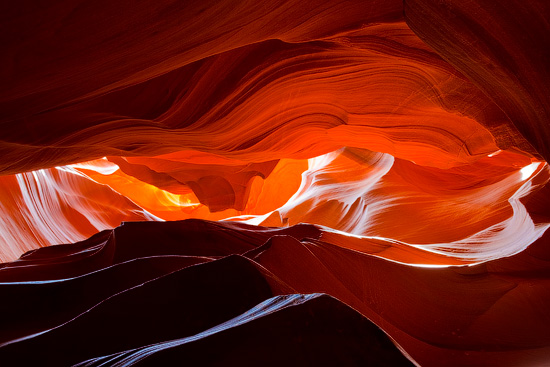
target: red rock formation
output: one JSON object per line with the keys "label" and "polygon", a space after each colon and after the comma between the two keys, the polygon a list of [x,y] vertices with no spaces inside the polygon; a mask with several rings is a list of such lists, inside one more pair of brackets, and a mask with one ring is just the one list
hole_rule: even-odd
{"label": "red rock formation", "polygon": [[[0,332],[0,364],[38,365],[47,360],[57,365],[158,365],[180,360],[198,364],[280,365],[288,357],[300,364],[462,366],[541,366],[550,362],[549,266],[550,186],[549,152],[550,84],[550,7],[545,1],[411,0],[270,1],[128,2],[64,0],[40,4],[26,0],[0,5],[2,49],[0,76],[0,287],[2,315],[9,315]],[[278,353],[266,362],[265,353]],[[206,359],[205,350],[218,353]]]}
{"label": "red rock formation", "polygon": [[504,111],[510,120],[547,161],[550,157],[548,143],[550,136],[550,131],[548,123],[550,116],[550,72],[548,68],[550,57],[550,26],[548,22],[550,10],[546,1],[540,0],[525,2],[516,0],[506,1],[503,5],[489,0],[464,1],[454,0],[447,0],[439,4],[423,0],[404,0],[404,11],[406,22],[417,35],[450,64],[467,77]]}
{"label": "red rock formation", "polygon": [[[272,229],[241,224],[189,220],[182,222],[128,223],[112,231],[107,231],[79,244],[41,248],[22,257],[19,261],[5,264],[0,272],[0,288],[7,299],[1,305],[3,312],[16,316],[3,327],[0,358],[23,363],[49,358],[62,364],[92,358],[96,361],[117,360],[103,355],[120,352],[126,357],[157,358],[155,353],[209,337],[213,332],[207,328],[227,320],[220,329],[239,328],[242,321],[233,317],[272,295],[302,292],[324,292],[335,296],[377,324],[421,366],[458,366],[498,364],[502,366],[543,365],[547,360],[550,343],[547,334],[550,315],[547,309],[550,265],[548,235],[544,235],[526,250],[516,255],[473,266],[421,267],[402,264],[379,257],[343,248],[324,239],[325,231],[311,225],[299,225],[283,229]],[[187,347],[173,354],[173,358],[200,358]],[[246,366],[256,359],[254,351],[248,361],[246,349],[240,359]],[[364,353],[371,353],[373,345],[368,344],[356,347]],[[159,344],[145,349],[149,343],[172,340],[170,345]],[[221,359],[233,358],[231,350],[224,349]],[[264,305],[251,311],[261,315],[274,311],[263,311]],[[289,328],[298,327],[298,320],[286,321]],[[139,330],[162,330],[162,334],[144,333]],[[282,345],[280,341],[264,348],[272,350]],[[211,267],[191,266],[198,263],[211,263]],[[387,239],[384,244],[388,248],[396,245]],[[384,358],[385,352],[377,351],[378,358]],[[35,354],[20,351],[34,349]]]}

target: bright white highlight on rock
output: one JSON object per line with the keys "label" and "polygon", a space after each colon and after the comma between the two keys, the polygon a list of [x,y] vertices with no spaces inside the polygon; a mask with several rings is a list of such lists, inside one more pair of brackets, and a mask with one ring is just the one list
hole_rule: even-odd
{"label": "bright white highlight on rock", "polygon": [[524,167],[520,170],[521,176],[521,180],[525,180],[529,178],[537,169],[541,163],[540,162],[536,162]]}

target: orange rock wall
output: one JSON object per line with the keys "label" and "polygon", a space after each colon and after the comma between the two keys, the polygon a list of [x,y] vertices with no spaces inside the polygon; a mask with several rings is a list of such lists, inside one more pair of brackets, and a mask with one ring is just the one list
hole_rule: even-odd
{"label": "orange rock wall", "polygon": [[[131,295],[135,284],[127,280],[134,266],[143,272],[143,282],[176,271],[185,280],[191,264],[252,276],[251,299],[241,298],[237,280],[234,299],[243,313],[260,301],[287,294],[326,293],[340,300],[336,303],[300,298],[312,313],[350,305],[364,324],[372,322],[391,338],[388,358],[428,366],[540,366],[550,362],[548,276],[549,179],[550,103],[550,5],[545,1],[444,0],[230,1],[96,1],[66,0],[38,3],[25,0],[0,5],[0,241],[0,294],[26,294],[27,281],[67,280],[71,292],[81,292],[76,276],[95,290],[111,280]],[[80,303],[54,297],[55,321],[28,307],[37,320],[31,328],[52,343],[71,343],[72,318],[94,305],[115,297],[107,291]],[[17,356],[25,348],[48,354],[35,334],[27,334],[14,323],[5,335],[0,332],[0,360]],[[120,350],[91,342],[88,351],[57,362],[74,363],[97,357],[97,364]],[[96,320],[112,320],[94,312],[74,322],[94,336]],[[162,280],[158,291],[127,297],[170,297],[172,282]],[[275,317],[295,323],[305,316],[288,316],[279,305]],[[366,344],[355,338],[353,343],[338,343],[342,356],[349,352],[346,346]],[[129,328],[137,349],[149,345]],[[233,332],[246,338],[240,322],[230,323]],[[166,333],[161,341],[190,336]],[[10,303],[3,312],[28,309]],[[195,356],[186,345],[175,352]],[[239,315],[229,311],[222,322]],[[130,359],[138,349],[126,350]]]}

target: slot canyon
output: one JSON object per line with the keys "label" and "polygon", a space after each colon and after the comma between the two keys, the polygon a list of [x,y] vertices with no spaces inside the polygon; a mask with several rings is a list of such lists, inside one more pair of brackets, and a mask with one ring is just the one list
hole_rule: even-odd
{"label": "slot canyon", "polygon": [[546,0],[96,0],[21,0],[0,3],[1,48],[0,121],[0,360],[1,366],[305,366],[550,367],[550,105],[550,3]]}

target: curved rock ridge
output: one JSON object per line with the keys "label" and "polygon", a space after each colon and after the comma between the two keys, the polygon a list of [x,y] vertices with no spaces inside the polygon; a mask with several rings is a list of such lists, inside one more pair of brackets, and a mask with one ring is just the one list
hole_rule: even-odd
{"label": "curved rock ridge", "polygon": [[[3,260],[8,261],[33,248],[81,240],[101,230],[113,228],[122,221],[143,220],[179,220],[189,218],[241,221],[251,224],[283,227],[299,223],[311,223],[327,227],[327,237],[339,237],[339,245],[367,252],[380,251],[378,243],[389,241],[407,250],[400,254],[385,252],[383,256],[405,263],[449,265],[463,263],[476,263],[511,255],[521,251],[543,234],[550,224],[548,219],[533,218],[523,202],[533,196],[549,181],[550,173],[547,164],[518,151],[498,151],[471,164],[447,169],[426,167],[381,153],[355,148],[347,148],[308,160],[280,160],[273,169],[273,163],[256,166],[203,153],[183,152],[161,157],[104,159],[68,166],[3,177],[4,182],[10,182],[8,199],[3,204]],[[434,257],[416,257],[410,255],[416,248],[432,252]],[[209,201],[200,203],[206,190],[212,190]],[[195,157],[205,158],[204,164],[188,163]],[[218,212],[216,203],[233,207]],[[235,201],[240,192],[240,205]]]}
{"label": "curved rock ridge", "polygon": [[[139,166],[130,158],[130,173],[134,173],[137,177],[124,173],[118,166],[104,159],[72,165],[7,176],[0,176],[0,207],[2,230],[0,234],[0,261],[11,261],[17,259],[22,253],[38,247],[80,241],[100,231],[118,226],[121,222],[147,220],[178,220],[190,218],[201,218],[216,220],[243,215],[265,214],[280,207],[299,187],[302,173],[308,166],[307,160],[281,160],[274,169],[269,162],[265,180],[255,175],[262,174],[251,165],[218,157],[209,157],[210,161],[217,164],[191,164],[180,159],[193,159],[197,156],[204,158],[204,154],[194,152],[184,155],[180,152],[177,157],[147,158],[140,159],[149,166]],[[207,189],[210,196],[203,205],[192,190],[204,194]],[[216,212],[212,211],[212,203],[223,204],[232,208]],[[238,208],[235,200],[238,196],[245,206]]]}
{"label": "curved rock ridge", "polygon": [[[0,356],[3,361],[35,362],[50,358],[62,365],[84,363],[113,365],[134,364],[154,365],[168,361],[204,361],[207,365],[240,360],[248,366],[267,356],[263,351],[284,350],[283,356],[315,361],[321,357],[358,366],[370,360],[377,365],[410,365],[398,350],[403,350],[407,358],[421,366],[476,366],[496,363],[502,366],[543,365],[547,359],[550,343],[546,332],[550,322],[548,311],[550,263],[547,233],[519,254],[473,266],[425,267],[407,265],[341,247],[326,240],[323,230],[311,225],[301,225],[280,229],[253,226],[237,223],[187,220],[180,222],[133,222],[95,236],[82,243],[42,248],[29,253],[16,262],[4,264],[0,271],[0,288],[7,300],[0,305],[4,313],[12,315],[0,333]],[[357,310],[325,296],[300,296],[295,293],[327,293]],[[372,321],[390,337],[396,346],[365,318]],[[248,341],[258,348],[257,352],[248,350]],[[263,338],[257,336],[266,330],[274,330]]]}
{"label": "curved rock ridge", "polygon": [[23,253],[37,247],[61,243],[69,243],[82,240],[101,230],[115,227],[125,220],[159,220],[159,219],[105,185],[99,185],[73,169],[68,168],[41,170],[9,176],[0,176],[0,221],[2,230],[0,232],[0,260],[7,261],[16,259]]}
{"label": "curved rock ridge", "polygon": [[[483,158],[473,164],[444,170],[430,167],[424,167],[380,153],[349,148],[310,160],[310,167],[303,175],[302,185],[296,194],[280,208],[263,216],[245,217],[248,223],[275,226],[302,223],[314,223],[334,229],[349,238],[339,243],[343,246],[361,250],[370,246],[379,239],[392,241],[407,247],[420,248],[441,255],[440,264],[451,264],[455,261],[480,262],[511,255],[521,251],[541,236],[550,225],[548,220],[534,222],[521,200],[536,194],[550,179],[550,170],[545,162],[534,161],[523,155],[507,151]],[[406,255],[395,259],[404,262],[416,262]]]}
{"label": "curved rock ridge", "polygon": [[[338,300],[319,294],[294,294],[270,298],[241,315],[215,327],[189,337],[126,351],[81,362],[74,366],[125,366],[129,365],[148,366],[170,364],[177,360],[183,360],[187,363],[237,365],[254,366],[260,364],[270,366],[276,366],[287,363],[290,359],[295,364],[315,363],[336,365],[355,364],[364,364],[372,366],[413,366],[414,364],[405,358],[390,341],[385,334],[351,309],[342,305]],[[279,353],[271,353],[274,344],[280,349]],[[262,337],[251,340],[250,335],[262,335]]]}
{"label": "curved rock ridge", "polygon": [[[0,93],[0,107],[4,113],[0,123],[2,131],[0,172],[7,174],[74,163],[106,156],[150,156],[185,150],[194,150],[257,163],[287,158],[312,158],[346,146],[384,152],[425,165],[447,168],[471,162],[498,149],[518,148],[536,154],[529,144],[515,129],[513,121],[465,75],[460,74],[414,34],[402,18],[401,1],[373,1],[368,11],[361,1],[340,1],[332,4],[311,3],[306,7],[292,1],[277,1],[262,7],[245,2],[232,6],[220,26],[203,28],[213,15],[228,11],[226,3],[206,3],[202,6],[162,2],[147,12],[141,3],[124,13],[127,21],[99,22],[93,14],[118,14],[117,5],[103,4],[85,5],[73,0],[74,4],[57,3],[46,7],[41,15],[49,20],[40,26],[41,40],[33,38],[34,13],[17,16],[7,25],[12,33],[19,34],[21,41],[6,43],[5,82]],[[292,11],[292,20],[277,23],[286,11]],[[339,14],[340,24],[323,12]],[[191,17],[193,22],[177,21]],[[137,34],[130,31],[139,24]]]}

